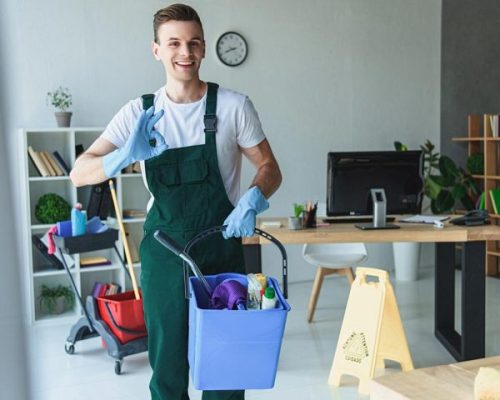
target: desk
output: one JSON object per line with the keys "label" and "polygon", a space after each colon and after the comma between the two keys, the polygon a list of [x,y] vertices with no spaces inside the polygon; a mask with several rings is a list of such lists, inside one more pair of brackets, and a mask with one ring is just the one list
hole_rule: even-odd
{"label": "desk", "polygon": [[[287,218],[266,218],[265,220],[281,221],[283,227],[263,229],[284,244],[324,243],[337,242],[428,242],[436,244],[435,267],[435,335],[456,360],[461,361],[483,358],[485,353],[485,240],[500,240],[500,226],[492,225],[473,227],[456,226],[446,223],[444,229],[439,229],[427,224],[414,224],[400,223],[401,229],[393,230],[374,230],[366,231],[358,229],[352,224],[332,224],[328,226],[294,231],[287,229]],[[462,243],[461,318],[462,334],[456,333],[454,312],[455,304],[455,243]],[[261,245],[269,242],[261,237],[255,236],[244,240],[246,257],[246,262],[253,264],[252,271],[259,271],[261,267]],[[287,280],[285,269],[283,279],[285,284]]]}

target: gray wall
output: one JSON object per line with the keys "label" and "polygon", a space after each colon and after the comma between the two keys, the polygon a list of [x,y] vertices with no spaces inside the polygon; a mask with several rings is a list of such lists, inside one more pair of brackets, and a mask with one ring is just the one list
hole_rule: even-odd
{"label": "gray wall", "polygon": [[467,136],[467,115],[472,114],[481,115],[487,113],[500,114],[500,23],[500,2],[496,0],[443,0],[442,27],[442,70],[441,93],[441,149],[443,153],[449,155],[464,166],[467,153],[467,144],[454,143],[450,141],[452,136]]}
{"label": "gray wall", "polygon": [[[0,231],[0,253],[2,258],[0,284],[0,399],[16,399],[23,400],[28,399],[28,393],[29,383],[26,358],[23,323],[23,297],[21,292],[19,259],[16,250],[16,242],[15,219],[13,211],[12,194],[10,179],[13,171],[8,164],[7,136],[12,122],[9,116],[8,96],[0,96],[0,171],[0,218],[2,227]],[[5,93],[6,72],[4,67],[9,56],[5,51],[6,47],[6,37],[0,33],[0,93]],[[8,13],[2,4],[0,15],[0,26],[6,26]]]}
{"label": "gray wall", "polygon": [[[391,149],[394,140],[400,140],[415,149],[428,138],[437,143],[439,138],[440,38],[441,0],[313,0],[306,3],[298,0],[223,0],[209,1],[188,1],[198,10],[204,22],[208,51],[202,70],[202,77],[249,94],[257,108],[284,175],[284,184],[271,201],[271,208],[265,215],[290,215],[293,202],[325,198],[326,154],[328,150],[352,150]],[[157,1],[77,1],[49,0],[42,3],[28,0],[17,5],[11,12],[13,18],[8,45],[11,56],[8,60],[9,80],[6,92],[12,123],[8,131],[10,147],[14,149],[15,127],[54,126],[52,110],[45,105],[45,93],[61,84],[70,88],[74,97],[74,125],[104,125],[126,100],[155,89],[164,83],[163,69],[150,55],[151,17],[154,11],[166,3]],[[224,67],[216,58],[214,46],[219,35],[226,30],[236,30],[244,34],[249,43],[250,53],[245,64],[237,68]],[[313,271],[301,261],[298,246],[290,246],[291,280],[310,278]],[[391,246],[370,246],[370,265],[392,268]],[[245,165],[243,177],[243,187],[250,182],[253,171]],[[13,170],[18,161],[11,159]],[[267,264],[277,265],[272,258]],[[13,6],[16,0],[6,0]]]}

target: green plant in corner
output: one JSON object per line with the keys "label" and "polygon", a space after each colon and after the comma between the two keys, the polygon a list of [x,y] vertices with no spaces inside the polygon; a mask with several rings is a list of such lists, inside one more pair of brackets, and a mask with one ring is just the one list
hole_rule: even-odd
{"label": "green plant in corner", "polygon": [[[460,202],[467,210],[471,210],[475,208],[475,204],[471,195],[475,197],[479,192],[477,185],[472,176],[462,168],[456,166],[452,159],[446,156],[441,156],[435,149],[435,145],[429,140],[419,147],[423,153],[423,171],[424,193],[431,201],[430,205],[432,213],[437,214],[448,212],[455,209]],[[408,147],[400,142],[395,141],[394,146],[397,151],[406,151]],[[480,164],[482,159],[477,160],[473,160],[474,165]],[[468,162],[469,167],[472,162]]]}
{"label": "green plant in corner", "polygon": [[67,309],[71,309],[75,303],[75,297],[73,292],[71,288],[65,286],[59,285],[55,287],[51,288],[46,285],[41,285],[41,291],[39,296],[40,306],[41,309],[53,314],[56,313],[60,313]]}
{"label": "green plant in corner", "polygon": [[300,218],[304,210],[304,206],[301,204],[295,203],[293,204],[294,210],[294,217],[296,218]]}
{"label": "green plant in corner", "polygon": [[435,146],[428,140],[421,147],[424,154],[424,192],[431,200],[431,211],[435,214],[441,214],[455,209],[461,203],[467,210],[471,210],[475,208],[475,204],[472,196],[477,196],[479,192],[477,185],[472,176],[462,168],[457,166],[452,159],[446,156],[441,156],[435,151]]}
{"label": "green plant in corner", "polygon": [[68,88],[64,88],[60,86],[55,90],[47,93],[47,105],[49,103],[61,112],[66,111],[72,104],[72,96]]}

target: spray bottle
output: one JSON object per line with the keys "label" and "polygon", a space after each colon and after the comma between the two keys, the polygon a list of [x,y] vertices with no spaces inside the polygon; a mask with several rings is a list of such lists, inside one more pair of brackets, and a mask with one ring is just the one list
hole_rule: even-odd
{"label": "spray bottle", "polygon": [[85,235],[86,231],[86,226],[87,218],[86,211],[82,211],[82,204],[77,202],[73,208],[72,207],[71,214],[71,218],[72,236],[76,236]]}

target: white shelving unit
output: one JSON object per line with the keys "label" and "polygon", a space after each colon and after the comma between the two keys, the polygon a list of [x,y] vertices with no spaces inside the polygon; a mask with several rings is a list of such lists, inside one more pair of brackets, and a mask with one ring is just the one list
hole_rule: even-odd
{"label": "white shelving unit", "polygon": [[[75,188],[68,176],[52,177],[40,177],[28,155],[28,146],[32,146],[37,151],[58,151],[68,166],[73,166],[76,158],[75,145],[82,144],[85,150],[102,132],[104,128],[84,127],[72,127],[70,128],[38,129],[23,129],[19,131],[19,156],[22,180],[20,190],[23,203],[23,214],[20,218],[23,228],[23,248],[22,261],[24,268],[27,313],[32,323],[64,323],[74,321],[83,313],[77,300],[73,309],[58,315],[43,314],[39,306],[39,293],[43,284],[52,287],[59,284],[70,286],[69,278],[66,271],[46,268],[49,264],[32,244],[32,234],[41,236],[53,225],[40,223],[35,216],[35,207],[41,195],[48,193],[55,193],[66,199],[72,207],[78,201],[86,208],[89,200],[91,187]],[[75,263],[71,268],[72,275],[83,299],[91,293],[95,282],[114,282],[120,285],[123,290],[130,290],[131,284],[123,269],[114,249],[107,249],[83,254],[86,256],[105,256],[113,263],[109,266],[80,267],[80,254],[72,256]],[[120,174],[116,179],[116,191],[121,210],[129,208],[145,210],[149,196],[139,173]],[[124,219],[125,227],[138,248],[142,238],[144,218]],[[136,277],[140,278],[140,263],[134,263]],[[123,246],[121,240],[116,245],[124,258]]]}

